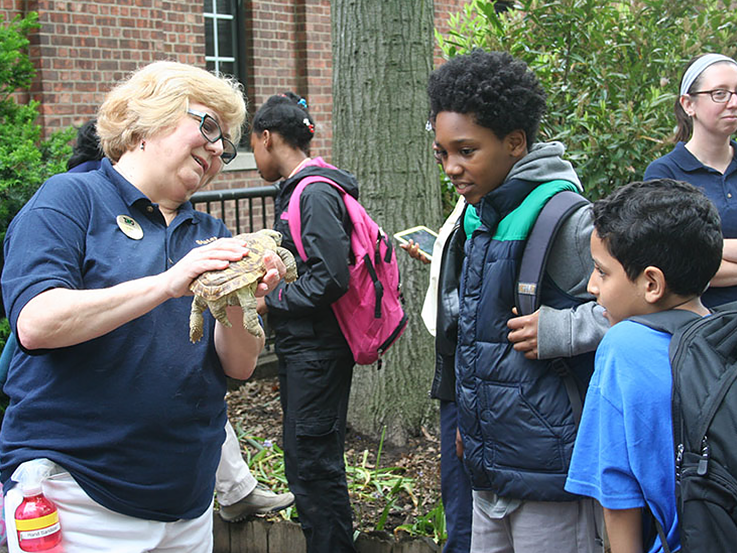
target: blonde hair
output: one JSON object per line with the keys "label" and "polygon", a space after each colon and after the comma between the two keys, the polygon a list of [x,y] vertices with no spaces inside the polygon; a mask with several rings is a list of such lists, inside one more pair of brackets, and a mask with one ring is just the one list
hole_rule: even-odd
{"label": "blonde hair", "polygon": [[230,139],[237,144],[240,139],[242,127],[246,118],[246,104],[242,85],[232,77],[218,76],[201,68],[170,61],[158,61],[142,67],[117,84],[109,93],[99,109],[97,119],[97,130],[103,151],[113,162],[117,162],[124,153],[133,149],[146,137],[173,126],[184,116],[190,102],[200,103],[215,111],[222,118],[221,122],[230,129]]}

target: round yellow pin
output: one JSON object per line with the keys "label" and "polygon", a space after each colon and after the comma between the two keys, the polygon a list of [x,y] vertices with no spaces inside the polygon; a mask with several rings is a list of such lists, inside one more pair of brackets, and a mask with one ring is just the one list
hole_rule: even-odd
{"label": "round yellow pin", "polygon": [[143,231],[140,225],[132,218],[126,215],[118,215],[116,219],[117,225],[125,235],[134,240],[140,240],[143,236]]}

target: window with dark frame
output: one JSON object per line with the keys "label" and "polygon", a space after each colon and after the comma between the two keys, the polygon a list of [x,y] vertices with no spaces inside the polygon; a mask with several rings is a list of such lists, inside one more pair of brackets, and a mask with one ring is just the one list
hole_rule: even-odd
{"label": "window with dark frame", "polygon": [[[246,87],[246,69],[243,39],[243,11],[240,7],[241,0],[203,0],[205,31],[205,54],[206,68],[211,71],[234,76]],[[244,145],[245,136],[238,148]]]}

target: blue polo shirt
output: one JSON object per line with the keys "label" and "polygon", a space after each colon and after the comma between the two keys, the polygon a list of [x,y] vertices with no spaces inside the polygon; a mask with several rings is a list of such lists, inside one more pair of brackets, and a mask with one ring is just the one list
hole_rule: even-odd
{"label": "blue polo shirt", "polygon": [[[95,501],[114,511],[141,518],[163,521],[195,518],[210,507],[226,418],[225,377],[213,345],[214,319],[205,316],[205,337],[196,344],[189,343],[188,326],[191,297],[169,300],[140,317],[103,336],[75,346],[15,355],[4,390],[11,399],[0,433],[0,470],[4,483],[21,462],[44,456],[63,466]],[[19,313],[29,300],[51,287],[78,290],[99,289],[166,271],[193,248],[229,234],[223,223],[185,203],[169,227],[155,204],[116,172],[106,158],[97,172],[60,174],[48,180],[14,219],[7,232],[2,287],[3,298],[14,333]],[[141,239],[129,237],[118,222],[121,215],[141,227]]]}
{"label": "blue polo shirt", "polygon": [[[690,152],[686,149],[684,142],[679,142],[671,152],[651,163],[647,168],[644,175],[645,180],[660,178],[669,178],[689,183],[700,188],[715,205],[720,215],[722,226],[722,231],[724,238],[737,238],[737,143],[733,139],[730,143],[735,154],[730,164],[723,175],[713,168],[704,165]],[[718,288],[709,288],[702,297],[703,302],[710,307],[737,300],[737,286]]]}

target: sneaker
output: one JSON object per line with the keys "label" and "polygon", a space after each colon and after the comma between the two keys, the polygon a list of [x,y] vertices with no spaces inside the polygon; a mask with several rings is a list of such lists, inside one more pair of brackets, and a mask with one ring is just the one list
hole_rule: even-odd
{"label": "sneaker", "polygon": [[294,495],[290,492],[282,494],[277,494],[265,488],[259,484],[251,493],[239,501],[232,505],[226,506],[221,505],[219,511],[221,518],[227,522],[235,522],[240,521],[252,515],[263,515],[281,510],[293,504],[295,500]]}

